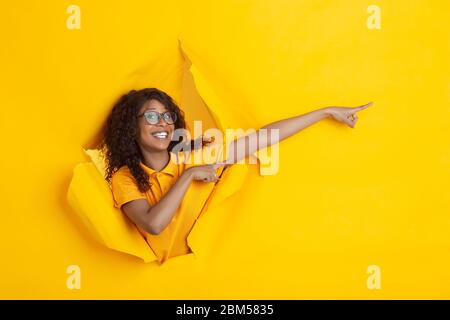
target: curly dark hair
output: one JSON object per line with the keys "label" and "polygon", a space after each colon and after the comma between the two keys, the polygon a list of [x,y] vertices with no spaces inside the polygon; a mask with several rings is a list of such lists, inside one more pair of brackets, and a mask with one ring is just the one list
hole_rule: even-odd
{"label": "curly dark hair", "polygon": [[[186,129],[186,124],[183,111],[178,106],[176,102],[166,93],[156,88],[146,88],[139,90],[132,90],[126,94],[122,95],[113,107],[104,127],[100,149],[106,163],[105,179],[110,183],[113,175],[122,166],[126,165],[135,179],[138,187],[141,192],[146,192],[150,187],[149,176],[139,164],[143,159],[137,140],[139,132],[138,125],[138,114],[142,106],[150,99],[155,99],[162,103],[168,110],[176,113],[177,119],[174,125],[175,129],[181,128]],[[169,152],[180,141],[171,141],[168,148]],[[198,144],[191,139],[190,143],[192,147]]]}

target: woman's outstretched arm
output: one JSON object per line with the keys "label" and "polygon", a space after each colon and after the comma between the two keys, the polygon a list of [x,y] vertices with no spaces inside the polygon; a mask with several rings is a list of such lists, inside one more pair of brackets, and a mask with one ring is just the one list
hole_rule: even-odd
{"label": "woman's outstretched arm", "polygon": [[[342,122],[353,128],[357,120],[356,112],[363,110],[373,104],[371,101],[370,103],[356,107],[327,107],[319,109],[297,116],[277,121],[266,125],[254,132],[233,141],[229,146],[229,150],[226,164],[233,164],[254,153],[259,150],[272,145],[293,135],[305,128],[325,118],[330,117],[340,122]],[[272,132],[272,130],[278,131],[278,136]]]}

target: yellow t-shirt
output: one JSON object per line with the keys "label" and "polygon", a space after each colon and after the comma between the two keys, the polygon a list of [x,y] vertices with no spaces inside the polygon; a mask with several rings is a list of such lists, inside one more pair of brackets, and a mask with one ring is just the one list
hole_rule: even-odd
{"label": "yellow t-shirt", "polygon": [[[120,208],[124,204],[133,200],[142,199],[147,199],[151,205],[155,205],[170,189],[181,175],[183,171],[192,166],[209,164],[225,160],[223,151],[225,147],[224,144],[212,143],[200,149],[187,152],[181,151],[177,153],[170,152],[170,161],[161,171],[157,171],[140,163],[141,167],[148,173],[151,186],[149,190],[144,193],[140,192],[133,176],[127,166],[123,166],[113,175],[111,184],[115,207]],[[188,235],[201,211],[202,204],[194,205],[182,203],[169,224],[160,234],[156,235],[150,234],[138,227],[157,257],[160,262],[163,262],[169,258],[180,255],[187,254],[191,252],[186,240]],[[209,183],[207,187],[205,182],[195,181],[192,184],[199,186],[203,184],[202,188],[197,190],[202,193],[198,198],[192,195],[188,196],[188,191],[186,194],[183,202],[189,201],[194,202],[204,198],[212,191],[213,183]],[[216,172],[220,175],[224,167],[219,167]]]}

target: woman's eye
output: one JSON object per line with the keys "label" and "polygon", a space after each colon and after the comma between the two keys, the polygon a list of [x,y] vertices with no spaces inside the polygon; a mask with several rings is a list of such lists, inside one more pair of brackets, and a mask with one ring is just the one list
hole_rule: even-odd
{"label": "woman's eye", "polygon": [[156,115],[152,113],[153,114],[148,114],[147,117],[149,120],[156,120],[157,118],[157,116]]}

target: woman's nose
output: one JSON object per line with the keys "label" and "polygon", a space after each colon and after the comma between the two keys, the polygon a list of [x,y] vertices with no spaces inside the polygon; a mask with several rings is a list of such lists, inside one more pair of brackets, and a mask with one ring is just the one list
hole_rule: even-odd
{"label": "woman's nose", "polygon": [[164,119],[162,118],[164,117],[160,117],[158,123],[155,125],[161,126],[165,126],[167,125]]}

